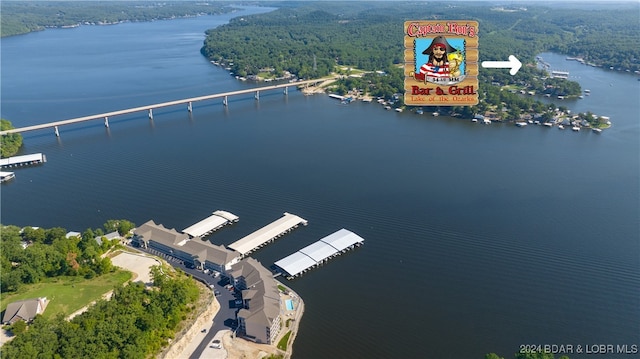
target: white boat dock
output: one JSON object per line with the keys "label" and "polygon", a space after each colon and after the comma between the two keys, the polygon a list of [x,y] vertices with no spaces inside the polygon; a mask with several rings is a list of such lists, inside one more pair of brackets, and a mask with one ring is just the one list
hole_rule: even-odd
{"label": "white boat dock", "polygon": [[229,245],[228,248],[232,249],[240,253],[243,257],[280,237],[285,234],[298,227],[300,224],[307,225],[307,220],[295,215],[285,212],[283,217],[260,229],[248,235]]}
{"label": "white boat dock", "polygon": [[182,230],[182,233],[188,234],[192,237],[202,237],[208,235],[222,227],[230,223],[236,223],[240,218],[236,216],[229,212],[218,210],[214,212],[213,211],[212,215]]}
{"label": "white boat dock", "polygon": [[15,178],[15,176],[14,172],[10,172],[0,171],[0,182],[5,182]]}
{"label": "white boat dock", "polygon": [[277,268],[289,279],[291,279],[303,274],[308,271],[327,262],[328,260],[346,252],[364,243],[364,239],[356,234],[348,230],[343,228],[296,252],[274,263]]}
{"label": "white boat dock", "polygon": [[42,164],[42,163],[46,162],[46,158],[44,154],[40,153],[34,154],[17,156],[1,159],[0,160],[0,167],[2,168],[23,166],[32,165]]}

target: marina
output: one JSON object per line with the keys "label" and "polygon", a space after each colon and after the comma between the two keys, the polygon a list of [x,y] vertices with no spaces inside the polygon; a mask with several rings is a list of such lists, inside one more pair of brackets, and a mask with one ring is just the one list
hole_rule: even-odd
{"label": "marina", "polygon": [[226,225],[229,224],[238,222],[239,218],[233,214],[227,211],[217,210],[210,216],[182,230],[182,234],[183,233],[187,234],[192,237],[203,237],[208,235]]}
{"label": "marina", "polygon": [[240,253],[244,257],[256,250],[262,247],[298,227],[300,224],[307,225],[308,221],[298,216],[285,212],[281,218],[267,225],[229,245],[228,248],[232,249]]}
{"label": "marina", "polygon": [[20,166],[37,165],[46,162],[46,156],[41,153],[35,153],[37,154],[23,155],[0,159],[0,167],[3,168],[19,167]]}
{"label": "marina", "polygon": [[348,230],[343,228],[325,237],[274,263],[275,267],[289,279],[292,279],[303,274],[308,271],[325,263],[329,260],[363,244],[365,239]]}

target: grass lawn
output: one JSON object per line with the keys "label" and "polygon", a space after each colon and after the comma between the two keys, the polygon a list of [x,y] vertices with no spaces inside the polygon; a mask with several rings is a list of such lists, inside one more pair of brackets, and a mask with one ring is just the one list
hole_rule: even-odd
{"label": "grass lawn", "polygon": [[280,340],[277,345],[277,348],[282,350],[285,351],[287,350],[288,341],[291,334],[291,331],[288,331]]}
{"label": "grass lawn", "polygon": [[48,278],[37,284],[22,286],[18,293],[6,294],[1,295],[0,310],[4,311],[9,303],[19,300],[42,297],[47,297],[50,301],[43,315],[45,317],[51,317],[61,312],[68,315],[96,300],[116,286],[125,282],[131,278],[131,272],[119,270],[115,272],[106,274],[92,279],[85,279],[81,277],[66,277]]}

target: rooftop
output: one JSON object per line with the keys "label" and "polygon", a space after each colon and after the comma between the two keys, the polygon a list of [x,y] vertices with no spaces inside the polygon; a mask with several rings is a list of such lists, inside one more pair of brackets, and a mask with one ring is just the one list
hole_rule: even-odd
{"label": "rooftop", "polygon": [[291,214],[285,212],[282,218],[279,219],[266,226],[261,228],[231,244],[228,247],[241,253],[243,256],[255,250],[270,241],[298,226],[300,224],[307,224],[306,220],[298,216]]}

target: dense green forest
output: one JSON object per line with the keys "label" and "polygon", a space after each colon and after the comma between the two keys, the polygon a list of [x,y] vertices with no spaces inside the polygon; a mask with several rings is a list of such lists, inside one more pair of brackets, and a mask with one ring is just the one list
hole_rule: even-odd
{"label": "dense green forest", "polygon": [[167,345],[188,315],[196,312],[196,302],[200,295],[199,288],[192,279],[180,272],[176,273],[167,268],[152,267],[154,288],[146,288],[144,284],[137,282],[116,288],[110,301],[101,300],[84,313],[68,321],[61,315],[50,319],[38,316],[29,327],[3,346],[0,351],[2,358],[10,359],[16,358],[148,358],[157,353]]}
{"label": "dense green forest", "polygon": [[[48,229],[28,227],[21,229],[15,226],[2,226],[0,236],[0,292],[17,292],[22,285],[38,283],[44,278],[62,276],[81,276],[85,278],[92,278],[111,271],[114,269],[109,258],[100,256],[117,243],[114,243],[103,239],[101,245],[94,239],[105,234],[102,229],[87,229],[79,236],[66,237],[67,231],[63,228],[57,227]],[[109,220],[103,227],[108,231],[119,230],[123,235],[135,226],[132,222],[124,220]]]}
{"label": "dense green forest", "polygon": [[2,37],[43,30],[48,27],[69,27],[79,25],[111,24],[129,21],[148,21],[209,14],[216,14],[233,11],[232,7],[227,2],[217,2],[213,3],[180,1],[162,2],[136,1],[112,1],[108,2],[78,1],[2,1],[0,5],[0,27]]}
{"label": "dense green forest", "polygon": [[[22,135],[18,133],[15,133],[6,135],[0,137],[0,154],[2,158],[9,157],[15,155],[19,150],[22,145]],[[8,130],[14,128],[11,122],[4,119],[0,119],[0,131]]]}
{"label": "dense green forest", "polygon": [[[495,9],[485,4],[471,3],[458,3],[446,6],[418,6],[412,3],[389,3],[383,2],[349,3],[320,2],[312,3],[281,2],[270,4],[280,9],[269,13],[235,19],[228,24],[208,31],[202,53],[212,60],[225,62],[240,76],[258,74],[262,68],[274,68],[278,72],[286,70],[302,78],[323,76],[333,71],[335,65],[352,66],[366,70],[386,70],[390,65],[403,63],[403,21],[414,19],[470,19],[480,22],[480,49],[482,60],[503,60],[515,53],[522,62],[533,63],[536,54],[545,51],[557,51],[580,57],[597,65],[633,71],[640,70],[640,43],[638,18],[638,4],[625,4],[629,12],[619,7],[615,9],[581,10],[532,6],[510,9]],[[485,71],[491,76],[495,71]]]}

